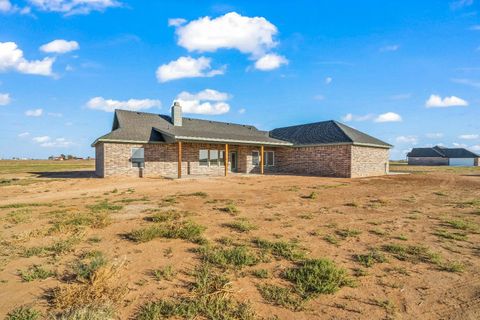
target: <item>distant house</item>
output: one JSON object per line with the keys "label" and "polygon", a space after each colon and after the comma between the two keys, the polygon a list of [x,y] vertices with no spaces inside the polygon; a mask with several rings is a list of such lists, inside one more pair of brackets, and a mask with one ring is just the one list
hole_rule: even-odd
{"label": "distant house", "polygon": [[424,148],[414,148],[407,155],[409,165],[420,165],[435,166],[439,165],[454,166],[479,166],[479,161],[480,155],[479,155],[464,148],[447,148],[439,146]]}
{"label": "distant house", "polygon": [[113,121],[112,131],[96,140],[92,144],[96,152],[96,174],[101,177],[116,176],[158,176],[177,177],[199,175],[226,175],[230,173],[256,174],[273,173],[340,177],[359,177],[383,175],[388,173],[389,150],[391,145],[336,121],[327,121],[274,129],[270,131],[261,131],[250,125],[237,124],[182,117],[182,108],[176,102],[172,107],[170,116],[150,113],[116,110]]}

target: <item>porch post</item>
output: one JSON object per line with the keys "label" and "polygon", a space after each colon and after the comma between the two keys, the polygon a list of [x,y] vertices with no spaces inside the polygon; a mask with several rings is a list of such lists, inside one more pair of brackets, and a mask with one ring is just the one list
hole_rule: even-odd
{"label": "porch post", "polygon": [[182,142],[180,141],[178,141],[178,178],[181,178],[182,176]]}
{"label": "porch post", "polygon": [[264,173],[264,146],[262,145],[260,149],[260,171],[263,176]]}
{"label": "porch post", "polygon": [[229,153],[229,145],[227,144],[225,144],[225,152],[224,156],[225,172],[225,176],[229,175],[228,174],[228,169]]}

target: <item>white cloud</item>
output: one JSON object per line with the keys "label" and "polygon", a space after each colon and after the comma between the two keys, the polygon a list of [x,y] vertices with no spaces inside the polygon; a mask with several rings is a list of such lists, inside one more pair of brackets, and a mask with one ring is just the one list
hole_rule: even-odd
{"label": "white cloud", "polygon": [[183,25],[188,20],[181,18],[170,18],[172,19],[168,19],[168,26],[172,26],[177,27]]}
{"label": "white cloud", "polygon": [[377,116],[374,120],[374,122],[382,123],[385,122],[398,122],[402,121],[402,117],[398,114],[393,112],[386,112],[388,113],[381,114]]}
{"label": "white cloud", "polygon": [[220,75],[224,73],[224,68],[220,69],[212,70],[211,65],[211,59],[202,56],[197,59],[188,56],[186,57],[181,57],[167,64],[162,65],[157,69],[156,74],[157,78],[159,82],[165,82],[169,81],[183,78],[206,77],[212,77],[216,75]]}
{"label": "white cloud", "polygon": [[453,144],[452,142],[453,147],[460,148],[467,148],[467,145],[462,143],[458,143],[454,142]]}
{"label": "white cloud", "polygon": [[41,60],[34,60],[30,61],[24,58],[22,50],[18,48],[16,43],[12,42],[0,42],[0,72],[4,71],[13,70],[23,73],[27,74],[31,74],[49,76],[53,76],[52,67],[55,58],[47,57]]}
{"label": "white cloud", "polygon": [[51,141],[47,141],[40,144],[41,147],[56,148],[65,148],[70,146],[74,143],[64,138],[56,138],[55,140]]}
{"label": "white cloud", "polygon": [[179,94],[176,99],[182,107],[182,111],[186,113],[202,114],[206,114],[215,115],[227,113],[230,109],[230,105],[224,101],[231,99],[229,94],[210,89],[206,89],[194,94],[184,91]]}
{"label": "white cloud", "polygon": [[426,136],[427,138],[434,139],[441,138],[445,135],[442,133],[427,133]]}
{"label": "white cloud", "polygon": [[246,111],[246,109],[244,108],[242,108],[238,110],[239,115],[240,114],[244,114]]}
{"label": "white cloud", "polygon": [[398,143],[405,143],[415,145],[418,143],[418,138],[415,136],[398,136],[395,141]]}
{"label": "white cloud", "polygon": [[460,139],[468,140],[472,140],[479,139],[480,137],[480,135],[478,134],[464,134],[459,136]]}
{"label": "white cloud", "polygon": [[451,79],[451,81],[457,83],[462,84],[473,87],[478,88],[480,88],[480,83],[479,81],[475,81],[470,79],[460,78],[453,78],[455,79]]}
{"label": "white cloud", "polygon": [[37,136],[39,137],[34,137],[32,140],[35,142],[40,143],[44,143],[49,141],[52,139],[48,136]]}
{"label": "white cloud", "polygon": [[152,108],[153,107],[160,107],[161,105],[160,100],[148,99],[131,99],[124,101],[114,100],[110,99],[106,99],[102,97],[94,97],[89,100],[86,105],[89,109],[99,110],[107,112],[113,112],[117,109],[122,109],[135,111]]}
{"label": "white cloud", "polygon": [[9,104],[11,102],[11,98],[9,94],[7,93],[0,93],[0,106],[4,106]]}
{"label": "white cloud", "polygon": [[0,0],[0,12],[7,13],[12,11],[13,9],[14,11],[14,7],[9,0]]}
{"label": "white cloud", "polygon": [[25,113],[26,116],[33,117],[38,117],[42,116],[43,112],[43,109],[40,108],[38,109],[27,110]]}
{"label": "white cloud", "polygon": [[433,93],[425,103],[426,108],[434,108],[436,107],[441,108],[457,106],[468,106],[468,102],[458,97],[454,96],[446,97],[442,99],[439,95],[434,95]]}
{"label": "white cloud", "polygon": [[288,64],[288,60],[285,57],[272,53],[263,56],[255,62],[255,68],[259,70],[266,71],[267,71],[279,68],[281,65]]}
{"label": "white cloud", "polygon": [[69,41],[61,39],[57,39],[45,44],[40,47],[40,50],[47,53],[65,53],[79,49],[79,45],[77,41]]}
{"label": "white cloud", "polygon": [[18,133],[18,137],[23,138],[28,136],[31,134],[28,132],[23,132],[19,134]]}
{"label": "white cloud", "polygon": [[471,146],[468,148],[474,151],[480,151],[480,145],[472,145],[474,146]]}
{"label": "white cloud", "polygon": [[88,14],[93,11],[98,11],[102,12],[107,9],[113,7],[117,7],[122,6],[121,2],[114,0],[29,0],[29,3],[33,6],[43,11],[58,12],[63,13],[67,16],[69,15],[84,14]]}
{"label": "white cloud", "polygon": [[400,47],[400,45],[396,44],[394,45],[388,45],[380,48],[380,51],[383,52],[388,52],[397,51]]}
{"label": "white cloud", "polygon": [[373,114],[361,115],[355,115],[351,113],[349,113],[342,117],[342,121],[347,122],[355,121],[356,122],[366,121],[370,120],[374,118],[374,116]]}
{"label": "white cloud", "polygon": [[331,77],[326,77],[325,80],[325,84],[327,84],[327,85],[331,83],[333,80],[333,78]]}
{"label": "white cloud", "polygon": [[231,12],[217,18],[203,17],[176,28],[176,33],[178,36],[178,44],[190,51],[205,52],[213,52],[219,49],[236,49],[243,53],[252,55],[258,57],[264,54],[277,45],[273,38],[278,33],[277,27],[263,17],[245,17],[235,12]]}

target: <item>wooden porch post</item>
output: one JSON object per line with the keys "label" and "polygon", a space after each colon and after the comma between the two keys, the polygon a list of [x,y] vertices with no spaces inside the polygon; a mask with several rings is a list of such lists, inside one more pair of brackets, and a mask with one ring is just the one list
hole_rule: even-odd
{"label": "wooden porch post", "polygon": [[224,156],[225,172],[225,176],[229,175],[228,174],[228,169],[229,153],[229,145],[227,144],[225,144],[225,152]]}
{"label": "wooden porch post", "polygon": [[182,176],[182,142],[180,141],[178,141],[178,178],[181,178]]}
{"label": "wooden porch post", "polygon": [[264,147],[262,144],[260,152],[260,171],[263,176],[264,172]]}

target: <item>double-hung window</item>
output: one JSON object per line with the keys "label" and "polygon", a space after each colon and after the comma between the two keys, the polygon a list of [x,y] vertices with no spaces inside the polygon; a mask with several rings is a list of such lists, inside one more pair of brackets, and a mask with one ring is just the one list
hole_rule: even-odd
{"label": "double-hung window", "polygon": [[209,158],[208,153],[209,155],[209,150],[208,150],[203,149],[199,150],[199,165],[202,166],[208,166],[209,164]]}
{"label": "double-hung window", "polygon": [[144,162],[144,148],[131,148],[131,159],[132,167],[134,167],[143,168],[145,163]]}
{"label": "double-hung window", "polygon": [[264,166],[274,166],[274,151],[267,151],[265,152],[264,153]]}
{"label": "double-hung window", "polygon": [[259,166],[260,162],[260,155],[259,151],[252,151],[252,165],[255,166]]}

